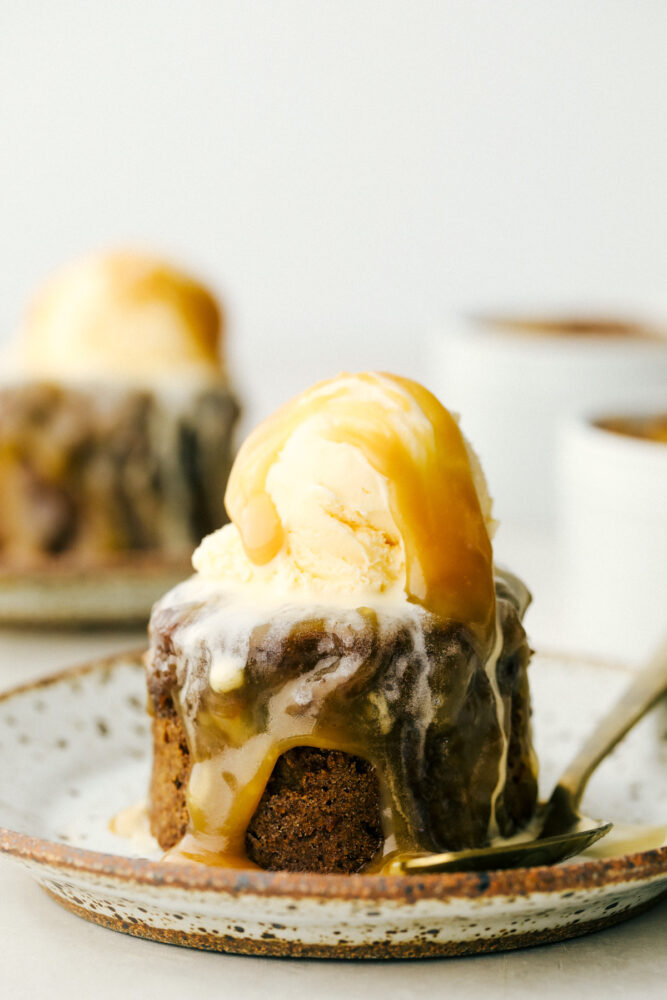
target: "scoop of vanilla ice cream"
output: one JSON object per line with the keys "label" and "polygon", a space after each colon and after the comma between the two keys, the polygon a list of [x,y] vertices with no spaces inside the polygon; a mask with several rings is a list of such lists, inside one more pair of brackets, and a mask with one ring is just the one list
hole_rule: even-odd
{"label": "scoop of vanilla ice cream", "polygon": [[388,591],[405,585],[405,552],[403,542],[390,509],[386,479],[374,470],[359,450],[350,444],[327,440],[324,434],[326,421],[316,416],[295,430],[268,473],[267,487],[289,540],[290,558],[311,579],[320,579],[337,588],[339,582],[346,587],[368,587],[374,591]]}
{"label": "scoop of vanilla ice cream", "polygon": [[54,275],[41,289],[29,310],[19,337],[21,367],[29,376],[59,379],[102,379],[144,380],[172,373],[182,376],[190,373],[205,376],[220,374],[219,343],[221,316],[218,306],[208,291],[192,279],[157,258],[137,253],[116,252],[87,256],[68,265]]}
{"label": "scoop of vanilla ice cream", "polygon": [[268,472],[266,485],[285,532],[285,542],[281,550],[269,563],[259,566],[251,562],[244,551],[237,528],[233,525],[226,526],[204,540],[193,556],[193,566],[206,577],[221,577],[246,583],[252,581],[273,585],[281,590],[343,593],[367,590],[374,593],[397,596],[405,593],[405,549],[390,510],[386,480],[372,468],[359,450],[348,444],[329,441],[322,435],[326,428],[322,418],[314,417],[298,427],[290,437]]}
{"label": "scoop of vanilla ice cream", "polygon": [[[351,594],[357,602],[363,595],[401,600],[407,599],[406,546],[392,509],[389,478],[375,468],[362,448],[348,439],[336,439],[337,419],[328,406],[326,392],[320,408],[317,404],[318,387],[300,397],[308,402],[288,429],[281,447],[269,457],[264,487],[282,528],[283,541],[275,556],[260,564],[248,557],[236,524],[231,524],[205,538],[193,556],[193,566],[202,576],[235,584],[257,584],[281,592],[344,597]],[[395,424],[387,438],[390,448],[392,435],[401,436],[413,452],[416,464],[421,460],[420,448],[434,429],[413,398],[387,376],[375,376],[371,383],[354,376],[343,376],[323,386],[348,380],[343,389],[353,405],[360,400],[376,407],[380,426],[386,413],[388,425]],[[492,533],[491,503],[479,462],[468,447],[470,471],[488,533]],[[252,455],[262,451],[251,439],[237,457],[236,482],[243,482],[246,465],[252,465]],[[271,430],[271,420],[278,421],[281,411],[262,426]]]}

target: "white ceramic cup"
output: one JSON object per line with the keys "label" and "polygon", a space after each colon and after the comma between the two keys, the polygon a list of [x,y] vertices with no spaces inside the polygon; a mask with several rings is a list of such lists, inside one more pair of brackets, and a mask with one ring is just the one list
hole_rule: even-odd
{"label": "white ceramic cup", "polygon": [[511,321],[490,317],[455,320],[441,327],[432,338],[432,362],[428,383],[445,404],[461,414],[462,428],[480,457],[494,501],[494,514],[499,520],[541,529],[554,527],[556,518],[556,490],[555,461],[557,426],[564,416],[605,404],[617,405],[635,396],[639,388],[667,390],[667,338],[650,334],[646,325],[615,329],[609,320],[584,319],[575,333],[571,321]]}
{"label": "white ceramic cup", "polygon": [[562,426],[558,444],[557,474],[560,500],[561,576],[563,583],[564,631],[570,644],[590,652],[594,652],[639,665],[667,634],[667,444],[617,433],[597,425],[607,417],[624,417],[667,412],[667,391],[646,396],[641,403],[570,419]]}

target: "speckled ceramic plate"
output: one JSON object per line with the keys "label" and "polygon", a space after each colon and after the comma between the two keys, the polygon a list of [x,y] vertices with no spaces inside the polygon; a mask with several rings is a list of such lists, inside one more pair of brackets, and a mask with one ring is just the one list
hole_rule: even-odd
{"label": "speckled ceramic plate", "polygon": [[59,561],[43,569],[21,571],[0,567],[0,625],[56,626],[66,628],[85,626],[135,625],[146,623],[153,603],[164,593],[191,572],[188,559],[175,560],[136,556],[95,568],[85,568]]}
{"label": "speckled ceramic plate", "polygon": [[[256,954],[352,958],[426,957],[508,949],[575,936],[628,918],[667,892],[667,847],[645,849],[650,843],[664,843],[667,832],[667,713],[662,709],[642,722],[593,778],[584,804],[591,815],[652,827],[639,851],[637,842],[608,846],[609,857],[587,857],[560,866],[485,873],[419,876],[337,876],[221,870],[163,863],[154,845],[123,840],[109,831],[112,816],[145,796],[150,766],[150,743],[140,658],[123,654],[13,691],[0,699],[0,752],[5,763],[0,775],[0,848],[20,861],[55,900],[86,919],[131,934],[191,947]],[[629,676],[619,669],[539,654],[532,665],[536,740],[542,763],[543,793],[592,723],[620,692]]]}

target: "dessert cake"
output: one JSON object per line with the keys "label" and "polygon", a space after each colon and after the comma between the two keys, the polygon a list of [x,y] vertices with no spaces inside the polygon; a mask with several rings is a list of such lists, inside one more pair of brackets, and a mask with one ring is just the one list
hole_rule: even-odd
{"label": "dessert cake", "polygon": [[205,538],[193,557],[196,574],[165,595],[153,609],[146,676],[153,722],[154,756],[149,803],[151,830],[170,857],[219,865],[330,872],[381,870],[399,856],[484,845],[496,836],[509,836],[530,819],[536,802],[536,764],[531,745],[527,668],[530,654],[520,620],[530,597],[518,579],[493,569],[491,507],[479,463],[449,412],[421,385],[392,375],[346,375],[314,386],[261,425],[243,445],[232,470],[225,499],[232,523]]}
{"label": "dessert cake", "polygon": [[32,569],[54,564],[96,566],[133,555],[155,555],[175,560],[187,558],[201,537],[227,521],[221,501],[231,461],[231,435],[238,411],[221,359],[221,312],[206,288],[163,262],[140,254],[115,253],[85,258],[65,268],[49,282],[35,300],[17,341],[11,366],[5,365],[0,394],[0,568]]}

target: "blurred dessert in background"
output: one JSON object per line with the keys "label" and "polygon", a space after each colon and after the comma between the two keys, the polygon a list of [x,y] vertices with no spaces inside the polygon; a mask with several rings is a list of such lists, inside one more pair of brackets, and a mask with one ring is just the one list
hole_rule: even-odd
{"label": "blurred dessert in background", "polygon": [[118,252],[88,256],[62,269],[37,293],[14,345],[11,365],[5,365],[0,393],[0,567],[27,570],[54,565],[96,567],[141,556],[184,560],[200,537],[226,521],[221,498],[231,462],[231,434],[239,410],[228,381],[222,353],[222,314],[215,300],[201,284],[161,260],[140,253]]}
{"label": "blurred dessert in background", "polygon": [[151,830],[170,857],[220,865],[331,872],[380,870],[398,856],[481,845],[498,836],[509,836],[530,819],[536,800],[536,762],[532,751],[527,670],[530,653],[520,621],[530,597],[518,579],[494,569],[491,542],[494,524],[482,469],[451,414],[421,385],[395,376],[366,372],[319,383],[287,404],[252,433],[236,457],[225,499],[232,523],[205,538],[193,557],[196,574],[165,595],[152,611],[147,669],[149,703],[153,716],[154,760],[149,807]]}

